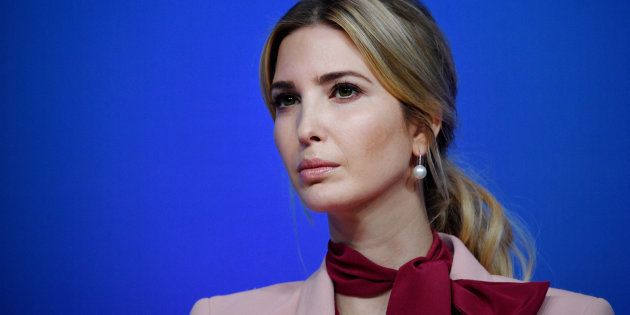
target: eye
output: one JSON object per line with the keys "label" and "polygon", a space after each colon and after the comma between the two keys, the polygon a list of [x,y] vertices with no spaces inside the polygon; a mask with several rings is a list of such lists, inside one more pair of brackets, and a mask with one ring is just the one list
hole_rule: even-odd
{"label": "eye", "polygon": [[333,97],[341,99],[350,99],[361,93],[361,90],[356,86],[352,84],[348,83],[339,83],[333,87],[333,93],[331,93],[331,97]]}
{"label": "eye", "polygon": [[280,94],[275,97],[273,102],[276,107],[285,107],[295,105],[299,100],[297,96],[290,94]]}

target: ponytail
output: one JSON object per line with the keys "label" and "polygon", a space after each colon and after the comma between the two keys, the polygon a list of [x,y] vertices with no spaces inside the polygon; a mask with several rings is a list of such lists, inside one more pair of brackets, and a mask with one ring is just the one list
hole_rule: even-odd
{"label": "ponytail", "polygon": [[530,280],[532,273],[535,259],[534,248],[530,239],[523,228],[508,217],[504,208],[490,192],[463,173],[458,166],[446,158],[440,160],[429,157],[430,167],[434,169],[424,181],[424,192],[427,211],[431,226],[438,231],[454,235],[458,237],[490,273],[514,278],[514,272],[512,254],[518,262],[523,280]]}

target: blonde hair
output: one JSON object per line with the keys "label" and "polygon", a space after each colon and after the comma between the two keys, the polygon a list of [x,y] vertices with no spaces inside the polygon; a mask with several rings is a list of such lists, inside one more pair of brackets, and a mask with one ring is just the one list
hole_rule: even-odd
{"label": "blonde hair", "polygon": [[[456,125],[456,100],[457,88],[455,68],[448,44],[427,8],[419,2],[408,0],[387,1],[371,0],[305,0],[296,4],[282,17],[271,33],[265,45],[261,59],[260,78],[263,95],[271,115],[275,120],[275,108],[272,103],[270,91],[280,44],[285,37],[298,28],[318,24],[324,24],[344,31],[356,46],[372,71],[386,90],[401,102],[406,122],[419,124],[429,136],[430,140],[427,152],[426,165],[429,171],[422,183],[427,212],[432,227],[441,232],[452,234],[460,238],[467,247],[490,273],[513,277],[514,273],[513,257],[519,262],[522,277],[527,280],[531,277],[534,261],[534,247],[524,230],[510,220],[501,204],[483,187],[465,175],[447,156],[447,150],[453,139]],[[436,137],[430,127],[434,118],[441,118],[441,130]]]}

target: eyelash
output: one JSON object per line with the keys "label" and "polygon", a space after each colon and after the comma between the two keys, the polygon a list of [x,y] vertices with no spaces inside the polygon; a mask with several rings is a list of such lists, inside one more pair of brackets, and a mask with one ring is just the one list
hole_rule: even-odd
{"label": "eyelash", "polygon": [[339,82],[334,85],[331,91],[330,96],[331,97],[335,96],[336,93],[342,88],[349,88],[354,91],[353,92],[357,93],[352,96],[344,98],[340,98],[346,100],[354,99],[357,95],[364,93],[363,92],[359,87],[354,84],[347,82]]}
{"label": "eyelash", "polygon": [[[347,82],[339,82],[334,85],[331,89],[329,96],[331,98],[335,97],[338,92],[341,88],[350,88],[354,94],[349,97],[341,97],[339,98],[345,101],[352,100],[364,92],[357,85]],[[288,93],[282,93],[275,96],[272,101],[274,106],[279,109],[291,106],[292,105],[286,105],[282,106],[281,103],[284,97],[292,97],[296,99],[295,102],[300,102],[300,97],[294,94]]]}

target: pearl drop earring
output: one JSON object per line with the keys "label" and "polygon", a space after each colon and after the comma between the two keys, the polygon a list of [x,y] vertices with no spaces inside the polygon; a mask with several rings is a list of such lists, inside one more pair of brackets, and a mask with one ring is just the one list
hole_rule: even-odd
{"label": "pearl drop earring", "polygon": [[427,169],[422,165],[422,158],[421,160],[422,155],[419,155],[418,160],[418,165],[415,166],[413,170],[413,176],[418,180],[420,180],[426,177],[427,173]]}

